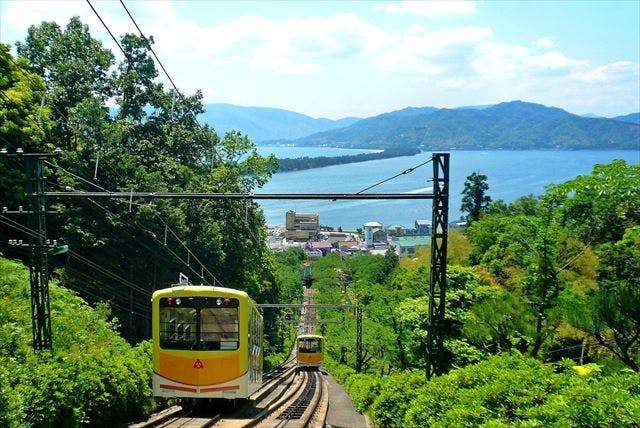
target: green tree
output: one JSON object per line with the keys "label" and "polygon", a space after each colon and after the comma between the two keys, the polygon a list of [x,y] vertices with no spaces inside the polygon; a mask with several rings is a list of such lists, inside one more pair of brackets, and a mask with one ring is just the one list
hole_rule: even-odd
{"label": "green tree", "polygon": [[[547,339],[551,339],[562,321],[557,313],[560,294],[567,284],[559,273],[563,267],[572,269],[566,262],[567,257],[558,250],[567,238],[553,218],[553,207],[547,204],[545,216],[516,215],[488,216],[472,224],[467,231],[473,244],[470,258],[471,264],[484,266],[516,300],[492,299],[483,304],[487,305],[493,302],[499,306],[494,310],[498,313],[502,313],[520,299],[525,303],[535,331],[527,330],[509,333],[520,338],[518,344],[529,343],[528,350],[535,357]],[[521,321],[509,324],[515,326],[523,326]],[[528,340],[523,338],[528,334],[532,334]]]}
{"label": "green tree", "polygon": [[466,217],[469,222],[478,220],[488,208],[491,201],[491,197],[485,194],[489,188],[487,181],[487,176],[478,172],[474,172],[466,178],[462,195],[463,195],[461,209],[463,213],[468,213]]}
{"label": "green tree", "polygon": [[[640,290],[638,282],[640,278],[640,226],[627,230],[622,240],[613,244],[606,244],[600,248],[600,264],[598,270],[598,289],[595,296],[596,336],[597,341],[609,349],[627,365],[636,371],[640,371]],[[607,335],[604,330],[605,326],[610,331],[614,344],[607,340]]]}
{"label": "green tree", "polygon": [[640,165],[629,165],[623,160],[615,160],[609,164],[605,165],[599,164],[594,166],[591,174],[583,175],[556,186],[550,186],[547,192],[549,198],[553,198],[560,208],[558,212],[561,224],[577,235],[583,242],[595,244],[606,242],[615,242],[621,239],[627,228],[640,224]]}
{"label": "green tree", "polygon": [[[46,88],[41,78],[37,75],[29,71],[27,62],[23,59],[16,59],[11,55],[9,45],[0,44],[0,147],[6,149],[10,152],[20,149],[26,153],[51,152],[54,146],[50,143],[49,136],[52,125],[49,108],[41,104]],[[0,205],[15,211],[18,207],[25,204],[25,166],[21,158],[0,155]],[[8,239],[17,237],[16,231],[2,222],[0,226],[0,239],[6,243]],[[10,249],[2,251],[8,256],[25,257],[23,252],[15,253]]]}
{"label": "green tree", "polygon": [[533,317],[523,298],[509,291],[496,287],[487,287],[480,291],[481,297],[472,307],[464,324],[464,334],[480,347],[488,350],[492,353],[500,353],[515,347],[522,351],[526,351],[528,338],[533,336]]}
{"label": "green tree", "polygon": [[82,23],[78,17],[72,17],[63,32],[55,22],[43,22],[38,26],[30,26],[25,41],[16,43],[18,56],[28,59],[31,70],[39,75],[44,79],[48,89],[47,98],[47,105],[51,106],[52,116],[55,120],[54,136],[56,143],[64,149],[70,149],[72,127],[68,121],[69,109],[88,98],[98,97],[102,103],[110,96],[109,78],[108,73],[114,61],[114,55],[107,49],[103,48],[101,43],[90,35],[88,26]]}
{"label": "green tree", "polygon": [[636,371],[640,371],[640,291],[638,287],[638,278],[640,278],[640,227],[637,226],[628,230],[619,242],[603,244],[598,251],[600,257],[597,275],[598,287],[585,293],[574,292],[571,296],[564,296],[570,300],[568,315],[569,320],[572,324],[586,332],[602,346],[607,349],[626,365]]}
{"label": "green tree", "polygon": [[[244,135],[233,131],[221,138],[209,127],[200,125],[196,118],[203,110],[201,93],[177,97],[155,81],[158,74],[149,50],[153,40],[128,34],[120,39],[126,56],[112,73],[113,55],[91,36],[87,26],[74,17],[63,31],[53,22],[31,27],[25,41],[18,44],[18,51],[34,71],[42,75],[49,89],[46,101],[56,122],[55,139],[64,143],[64,153],[57,162],[63,169],[52,175],[49,185],[96,191],[96,186],[113,191],[225,192],[248,193],[265,184],[277,168],[276,158],[259,156],[252,142]],[[216,283],[245,290],[258,299],[278,300],[279,289],[265,242],[264,215],[257,204],[230,200],[202,201],[113,201],[78,199],[60,205],[61,213],[48,223],[49,234],[66,240],[72,250],[65,266],[63,280],[66,286],[77,290],[90,302],[108,299],[113,303],[113,314],[122,321],[122,331],[132,340],[148,337],[149,295],[154,289],[174,283],[179,272],[187,273],[193,282]],[[118,115],[112,116],[104,102],[112,96],[118,104]]]}

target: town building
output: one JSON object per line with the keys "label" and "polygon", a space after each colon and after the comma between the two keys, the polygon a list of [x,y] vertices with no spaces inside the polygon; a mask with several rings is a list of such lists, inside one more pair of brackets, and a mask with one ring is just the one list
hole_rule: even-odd
{"label": "town building", "polygon": [[319,218],[319,214],[307,214],[297,213],[294,211],[286,211],[285,224],[285,237],[287,240],[302,241],[316,240],[320,229]]}
{"label": "town building", "polygon": [[424,235],[405,235],[405,236],[394,237],[394,243],[396,247],[396,253],[400,256],[411,256],[415,255],[416,249],[420,247],[426,247],[430,246],[430,236]]}
{"label": "town building", "polygon": [[418,219],[416,220],[415,221],[415,230],[417,235],[431,235],[432,225],[432,224],[431,220],[422,219]]}
{"label": "town building", "polygon": [[373,221],[369,221],[363,225],[364,238],[365,246],[368,248],[375,248],[377,249],[386,248],[387,244],[387,234],[383,227],[381,223]]}

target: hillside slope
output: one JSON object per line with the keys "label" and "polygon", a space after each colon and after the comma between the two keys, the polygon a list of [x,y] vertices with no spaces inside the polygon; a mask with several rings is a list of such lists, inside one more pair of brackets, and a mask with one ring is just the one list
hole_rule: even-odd
{"label": "hillside slope", "polygon": [[406,109],[362,120],[348,127],[324,132],[291,141],[294,145],[307,146],[327,146],[369,149],[381,149],[400,146],[422,147],[429,150],[458,149],[640,149],[640,125],[606,118],[587,118],[572,114],[557,108],[519,101],[514,101],[494,105],[486,108],[436,109],[432,108]]}

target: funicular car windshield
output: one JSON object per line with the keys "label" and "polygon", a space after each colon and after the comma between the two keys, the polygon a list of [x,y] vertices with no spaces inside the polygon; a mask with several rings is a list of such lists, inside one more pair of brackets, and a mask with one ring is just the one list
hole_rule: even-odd
{"label": "funicular car windshield", "polygon": [[320,339],[314,338],[306,338],[298,340],[298,351],[301,353],[316,353],[321,352],[321,343]]}
{"label": "funicular car windshield", "polygon": [[239,345],[239,299],[220,297],[166,297],[159,300],[159,315],[160,347],[164,349],[195,350],[237,350]]}

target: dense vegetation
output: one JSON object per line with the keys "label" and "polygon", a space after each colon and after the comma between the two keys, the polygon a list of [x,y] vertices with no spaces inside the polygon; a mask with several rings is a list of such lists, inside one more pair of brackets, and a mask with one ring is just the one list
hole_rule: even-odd
{"label": "dense vegetation", "polygon": [[571,114],[563,110],[519,101],[496,104],[484,109],[436,109],[432,108],[406,109],[361,120],[348,127],[322,132],[292,141],[295,145],[323,146],[327,145],[341,147],[367,149],[382,149],[404,145],[434,150],[465,149],[469,150],[484,149],[509,149],[514,150],[537,149],[562,149],[566,150],[583,149],[639,149],[640,125],[606,118],[587,118]]}
{"label": "dense vegetation", "polygon": [[[344,259],[332,256],[315,261],[312,269],[317,303],[353,303],[363,307],[363,370],[356,374],[354,312],[322,311],[321,320],[338,322],[322,324],[321,332],[326,335],[330,371],[345,385],[359,410],[367,413],[380,427],[429,426],[632,426],[640,420],[640,292],[636,284],[640,274],[640,166],[615,161],[608,165],[596,165],[592,173],[549,188],[543,197],[525,196],[510,204],[481,195],[479,209],[464,232],[450,231],[445,330],[445,347],[448,374],[425,381],[425,352],[428,314],[429,256],[427,251],[399,260],[390,251],[385,257],[364,255]],[[471,177],[468,186],[482,184],[482,177]]]}
{"label": "dense vegetation", "polygon": [[[266,249],[263,213],[252,202],[225,200],[198,201],[134,200],[124,201],[84,198],[48,200],[59,213],[47,216],[47,236],[69,245],[67,255],[49,256],[53,351],[32,352],[28,274],[21,265],[1,258],[0,273],[2,304],[0,319],[0,425],[12,427],[113,426],[149,412],[154,404],[150,388],[151,371],[150,338],[150,294],[177,281],[179,271],[187,274],[193,283],[209,283],[244,289],[260,302],[279,302],[291,298],[300,285],[275,270],[279,261]],[[247,136],[230,131],[221,139],[210,127],[200,125],[194,118],[202,112],[201,93],[185,96],[166,90],[156,81],[157,73],[150,51],[153,40],[127,34],[119,39],[126,57],[117,65],[111,52],[101,46],[77,17],[63,29],[48,22],[30,28],[25,41],[17,44],[18,57],[12,56],[8,45],[0,45],[0,140],[12,156],[0,156],[0,191],[3,205],[14,211],[27,204],[24,192],[25,164],[16,151],[50,153],[58,146],[63,153],[45,163],[48,190],[109,191],[230,192],[247,193],[264,184],[278,167],[274,156],[261,157]],[[24,226],[24,220],[2,212],[0,219],[1,252],[4,257],[27,261],[27,247],[6,245],[11,238],[28,242],[34,231]],[[281,327],[283,315],[278,311],[265,312],[267,365],[285,355],[291,340]],[[116,113],[110,115],[109,98],[117,103]],[[133,348],[122,337],[138,345]]]}
{"label": "dense vegetation", "polygon": [[150,411],[154,403],[150,386],[151,378],[151,343],[146,341],[133,348],[114,331],[116,327],[105,304],[99,304],[94,311],[75,293],[50,283],[53,342],[53,351],[34,353],[31,348],[31,316],[29,292],[29,271],[19,264],[0,257],[0,427],[68,427],[85,426],[108,427],[134,418]]}
{"label": "dense vegetation", "polygon": [[405,156],[412,156],[420,153],[420,149],[407,147],[385,149],[383,152],[369,153],[365,153],[354,155],[347,155],[332,157],[326,157],[324,156],[312,158],[307,157],[297,158],[290,158],[278,159],[278,172],[285,172],[324,167],[334,165],[338,165],[382,159]]}
{"label": "dense vegetation", "polygon": [[[0,118],[0,140],[12,153],[20,147],[25,153],[50,152],[59,146],[63,153],[46,164],[47,190],[110,191],[227,192],[248,193],[265,184],[277,167],[275,156],[261,157],[247,136],[233,131],[221,138],[208,126],[201,126],[194,117],[202,112],[201,93],[183,96],[155,81],[158,74],[150,50],[153,40],[127,34],[119,39],[126,56],[116,65],[113,54],[92,37],[87,26],[74,17],[64,29],[47,22],[31,27],[25,40],[17,44],[17,59],[10,54],[8,45],[0,45]],[[69,245],[69,254],[50,258],[50,264],[58,270],[62,286],[75,290],[89,302],[109,301],[115,317],[121,320],[121,331],[132,343],[150,336],[150,295],[154,290],[177,282],[180,271],[194,283],[214,283],[246,290],[258,299],[279,301],[279,289],[274,285],[273,267],[265,242],[264,215],[252,201],[228,200],[115,200],[80,198],[48,200],[61,213],[47,217],[47,237]],[[1,156],[0,160],[2,205],[14,210],[27,205],[24,196],[24,165],[21,158]],[[0,224],[1,250],[7,257],[27,259],[25,248],[7,246],[8,239],[27,239],[31,232],[20,226],[24,219],[4,216]],[[111,116],[106,100],[117,102],[117,114]]]}

